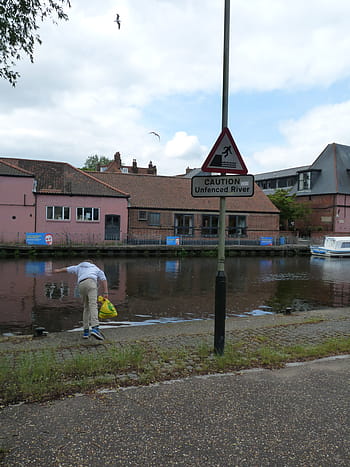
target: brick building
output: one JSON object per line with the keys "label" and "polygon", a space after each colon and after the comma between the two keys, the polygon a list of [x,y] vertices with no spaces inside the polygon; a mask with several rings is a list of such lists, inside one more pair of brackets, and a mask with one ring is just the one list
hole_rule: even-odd
{"label": "brick building", "polygon": [[350,146],[334,143],[327,145],[321,153],[311,165],[256,175],[255,179],[267,195],[281,188],[290,190],[290,194],[296,194],[296,201],[308,204],[311,208],[311,216],[305,223],[295,226],[307,233],[315,235],[324,233],[331,234],[350,234]]}
{"label": "brick building", "polygon": [[119,152],[114,153],[114,159],[106,166],[100,167],[101,172],[115,173],[119,173],[128,174],[126,173],[145,175],[157,175],[157,168],[152,164],[151,160],[147,168],[142,167],[138,167],[136,159],[133,159],[133,162],[131,166],[128,166],[122,163],[121,156]]}
{"label": "brick building", "polygon": [[[219,198],[196,198],[191,195],[191,178],[124,174],[107,172],[93,172],[94,177],[129,194],[129,239],[152,239],[164,242],[167,236],[179,236],[191,239],[217,239],[218,233],[219,209]],[[237,238],[256,239],[264,235],[277,236],[279,228],[279,211],[264,194],[259,187],[255,186],[254,196],[237,198],[231,197],[226,197],[226,226],[227,238]]]}

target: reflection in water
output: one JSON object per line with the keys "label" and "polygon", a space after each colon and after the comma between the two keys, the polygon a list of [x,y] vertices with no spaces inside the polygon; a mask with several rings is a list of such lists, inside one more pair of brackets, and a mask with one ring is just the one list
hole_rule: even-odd
{"label": "reflection in water", "polygon": [[69,289],[68,285],[62,282],[59,284],[52,282],[48,282],[50,283],[45,283],[45,294],[47,298],[52,299],[63,299],[63,297],[68,297],[69,293]]}
{"label": "reflection in water", "polygon": [[[217,258],[188,258],[174,259],[152,258],[105,258],[96,260],[97,265],[104,270],[108,278],[111,300],[118,308],[118,318],[108,324],[113,326],[149,324],[182,320],[214,318],[214,294]],[[350,290],[348,280],[350,269],[350,259],[294,257],[271,257],[267,258],[251,257],[226,258],[225,266],[227,279],[227,316],[243,316],[284,311],[287,306],[297,310],[305,310],[318,307],[348,306],[350,302]],[[0,288],[0,332],[13,331],[32,332],[33,327],[42,326],[51,332],[81,327],[82,307],[76,285],[76,276],[65,273],[51,275],[52,269],[79,262],[79,260],[30,261],[23,259],[11,260],[3,258],[0,262],[1,283]]]}

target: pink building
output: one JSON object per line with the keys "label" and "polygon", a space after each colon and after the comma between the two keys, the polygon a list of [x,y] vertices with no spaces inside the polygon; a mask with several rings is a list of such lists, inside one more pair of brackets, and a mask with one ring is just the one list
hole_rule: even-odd
{"label": "pink building", "polygon": [[0,161],[0,217],[1,221],[0,236],[0,242],[22,242],[25,238],[25,232],[34,232],[35,226],[35,196],[33,192],[35,185],[35,176],[27,171],[1,160]]}
{"label": "pink building", "polygon": [[129,195],[66,163],[24,159],[0,158],[0,217],[1,221],[0,236],[0,242],[25,242],[26,233],[51,233],[54,243],[82,243],[95,244],[109,242],[121,241],[126,238],[128,226],[128,199]]}

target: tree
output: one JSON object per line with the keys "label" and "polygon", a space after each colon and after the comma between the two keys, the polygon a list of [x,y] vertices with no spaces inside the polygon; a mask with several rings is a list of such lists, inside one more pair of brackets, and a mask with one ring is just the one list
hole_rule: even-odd
{"label": "tree", "polygon": [[280,211],[280,225],[282,229],[287,230],[293,229],[295,221],[304,221],[304,223],[311,214],[311,210],[310,206],[304,203],[300,203],[296,201],[296,194],[291,195],[289,190],[279,189],[273,194],[267,196],[272,202]]}
{"label": "tree", "polygon": [[56,18],[60,20],[68,20],[68,17],[63,8],[65,5],[70,8],[70,0],[2,0],[0,3],[0,77],[8,81],[15,86],[20,75],[14,68],[17,62],[21,59],[23,54],[27,55],[33,64],[34,58],[34,47],[36,43],[41,44],[42,42],[38,32],[40,23],[49,18],[56,23]]}
{"label": "tree", "polygon": [[82,168],[82,170],[90,171],[94,171],[98,170],[98,166],[105,166],[109,164],[109,163],[113,161],[104,156],[92,155],[94,156],[89,156],[86,160],[84,165]]}

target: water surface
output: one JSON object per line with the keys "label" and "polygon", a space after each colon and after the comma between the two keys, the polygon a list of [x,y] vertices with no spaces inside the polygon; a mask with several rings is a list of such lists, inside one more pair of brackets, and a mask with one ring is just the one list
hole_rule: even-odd
{"label": "water surface", "polygon": [[[105,272],[109,281],[110,299],[117,307],[119,317],[105,324],[109,326],[127,326],[186,320],[214,318],[214,299],[217,258],[186,258],[176,259],[154,258],[103,258],[95,261]],[[226,258],[225,267],[227,279],[227,316],[243,317],[264,312],[283,312],[287,306],[295,310],[306,310],[318,308],[348,306],[350,302],[350,259],[295,257],[242,257]],[[1,259],[0,264],[1,281],[0,286],[0,332],[31,333],[35,327],[42,326],[51,332],[81,328],[82,307],[78,294],[75,276],[66,273],[50,274],[51,269],[77,263],[81,260],[55,260]]]}

